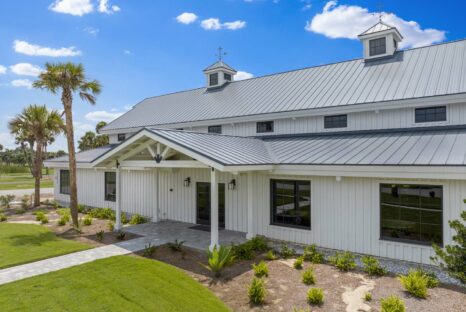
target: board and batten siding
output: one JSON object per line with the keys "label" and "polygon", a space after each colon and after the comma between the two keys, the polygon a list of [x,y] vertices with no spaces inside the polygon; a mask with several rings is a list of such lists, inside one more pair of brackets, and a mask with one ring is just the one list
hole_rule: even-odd
{"label": "board and batten siding", "polygon": [[[393,183],[434,184],[443,186],[443,226],[444,244],[452,244],[451,238],[454,233],[448,226],[448,220],[457,219],[465,208],[463,201],[466,196],[466,181],[433,181],[381,180],[373,178],[344,178],[339,182],[333,177],[302,177],[268,175],[258,174],[255,178],[254,205],[257,209],[254,216],[257,234],[280,240],[289,241],[305,244],[315,244],[322,247],[378,256],[422,263],[430,264],[430,258],[433,254],[433,249],[429,246],[380,240],[380,218],[379,187],[380,183]],[[311,230],[306,230],[270,225],[270,179],[286,179],[307,180],[311,181]]]}

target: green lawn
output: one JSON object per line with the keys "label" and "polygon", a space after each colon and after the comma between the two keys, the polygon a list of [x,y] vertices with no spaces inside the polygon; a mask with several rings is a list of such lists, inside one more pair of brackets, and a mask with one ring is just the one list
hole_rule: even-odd
{"label": "green lawn", "polygon": [[[4,174],[0,175],[0,190],[8,190],[25,189],[29,189],[34,188],[34,181],[33,177],[29,174],[22,173],[20,174],[14,173],[12,174]],[[53,181],[51,177],[45,177],[41,181],[41,188],[53,188]]]}
{"label": "green lawn", "polygon": [[69,240],[59,238],[47,228],[39,225],[25,224],[16,224],[0,223],[0,269],[56,256],[91,248],[91,246]]}
{"label": "green lawn", "polygon": [[0,303],[1,311],[138,311],[228,311],[227,307],[205,287],[197,282],[177,268],[161,262],[133,256],[117,256],[39,276],[0,286]]}

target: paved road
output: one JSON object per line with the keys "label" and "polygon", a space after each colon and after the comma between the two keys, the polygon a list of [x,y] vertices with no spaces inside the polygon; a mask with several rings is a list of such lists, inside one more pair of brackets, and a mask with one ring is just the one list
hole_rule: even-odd
{"label": "paved road", "polygon": [[[34,193],[34,189],[20,189],[18,190],[0,190],[0,196],[10,194],[20,197],[24,195],[29,195]],[[53,194],[53,188],[41,188],[41,194]]]}

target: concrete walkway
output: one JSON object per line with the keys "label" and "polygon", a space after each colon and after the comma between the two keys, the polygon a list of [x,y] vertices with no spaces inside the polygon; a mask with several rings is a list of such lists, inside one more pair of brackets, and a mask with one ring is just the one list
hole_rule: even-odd
{"label": "concrete walkway", "polygon": [[[21,197],[24,195],[29,195],[33,194],[35,190],[33,189],[18,189],[14,190],[0,190],[0,196],[3,195],[14,195],[17,197]],[[52,188],[41,188],[41,192],[40,193],[46,195],[44,194],[50,195],[54,193],[54,189]]]}
{"label": "concrete walkway", "polygon": [[114,244],[95,248],[52,258],[0,270],[0,285],[39,275],[59,270],[105,258],[115,256],[128,254],[137,251],[142,250],[148,243],[157,244],[157,240],[152,237],[142,237]]}

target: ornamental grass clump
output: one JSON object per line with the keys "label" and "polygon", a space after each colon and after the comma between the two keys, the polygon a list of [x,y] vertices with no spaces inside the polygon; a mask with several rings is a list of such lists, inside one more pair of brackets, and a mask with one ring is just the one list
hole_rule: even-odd
{"label": "ornamental grass clump", "polygon": [[220,277],[222,272],[226,266],[230,265],[234,261],[234,256],[232,252],[230,247],[222,246],[214,246],[213,250],[207,250],[208,261],[208,265],[202,265],[206,268],[213,273],[216,278]]}
{"label": "ornamental grass clump", "polygon": [[83,220],[83,224],[84,226],[88,226],[92,225],[92,221],[93,221],[91,216],[90,215],[86,215],[84,219]]}
{"label": "ornamental grass clump", "polygon": [[146,244],[143,252],[143,256],[147,257],[151,257],[155,254],[156,250],[157,247],[149,243],[147,246]]}
{"label": "ornamental grass clump", "polygon": [[399,276],[399,280],[407,292],[416,297],[424,299],[427,297],[427,292],[428,278],[419,271],[417,270],[410,270],[408,274]]}
{"label": "ornamental grass clump", "polygon": [[336,251],[335,255],[330,257],[329,260],[331,264],[332,264],[340,270],[346,272],[352,270],[356,267],[355,256],[350,252],[347,251],[342,253]]}
{"label": "ornamental grass clump", "polygon": [[398,297],[394,295],[393,295],[386,298],[382,298],[381,301],[381,312],[405,312],[405,305],[403,301]]}
{"label": "ornamental grass clump", "polygon": [[324,260],[324,256],[323,254],[318,252],[315,244],[313,244],[313,245],[305,247],[303,257],[304,255],[304,260],[307,261],[317,264],[322,263]]}
{"label": "ornamental grass clump", "polygon": [[268,277],[268,269],[267,265],[264,261],[260,261],[258,264],[254,264],[252,265],[254,272],[255,277],[261,278],[264,277]]}
{"label": "ornamental grass clump", "polygon": [[315,284],[316,280],[313,269],[312,268],[308,268],[310,269],[305,270],[302,275],[302,282],[306,285],[311,285]]}
{"label": "ornamental grass clump", "polygon": [[254,277],[248,289],[248,295],[250,303],[257,305],[261,304],[265,301],[266,291],[264,284],[264,281],[255,277]]}
{"label": "ornamental grass clump", "polygon": [[265,256],[266,260],[272,261],[277,260],[278,257],[277,256],[274,250],[269,250]]}
{"label": "ornamental grass clump", "polygon": [[307,300],[309,304],[314,305],[320,305],[323,303],[324,299],[324,294],[322,289],[320,288],[312,288],[308,290],[307,295]]}
{"label": "ornamental grass clump", "polygon": [[282,244],[280,254],[282,258],[287,259],[288,259],[294,256],[296,253],[294,249],[289,247],[288,245],[284,244]]}
{"label": "ornamental grass clump", "polygon": [[68,223],[70,219],[70,215],[62,215],[58,221],[57,222],[57,223],[59,226],[63,226],[67,224],[65,223]]}
{"label": "ornamental grass clump", "polygon": [[304,257],[302,256],[299,257],[294,261],[293,266],[295,269],[300,270],[303,268]]}
{"label": "ornamental grass clump", "polygon": [[382,267],[377,259],[371,256],[365,256],[361,258],[361,260],[364,266],[364,271],[368,274],[372,276],[381,276],[386,275],[387,271]]}
{"label": "ornamental grass clump", "polygon": [[368,301],[372,301],[372,294],[370,292],[366,292],[368,293],[365,293],[364,298],[364,300],[370,302]]}

